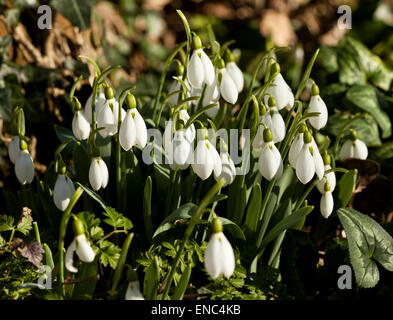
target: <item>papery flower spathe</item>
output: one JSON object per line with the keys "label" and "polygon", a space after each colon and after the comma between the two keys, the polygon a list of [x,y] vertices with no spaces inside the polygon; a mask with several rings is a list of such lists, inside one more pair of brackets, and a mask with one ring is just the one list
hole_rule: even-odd
{"label": "papery flower spathe", "polygon": [[200,89],[205,82],[209,86],[213,83],[215,74],[213,65],[210,59],[202,49],[202,44],[200,38],[196,35],[194,35],[193,40],[194,47],[195,49],[190,59],[188,67],[187,76],[189,82],[192,86]]}
{"label": "papery flower spathe", "polygon": [[[294,96],[291,89],[285,81],[280,72],[280,68],[277,62],[272,67],[272,74],[277,73],[274,79],[268,88],[267,88],[265,93],[272,95],[275,99],[277,104],[277,108],[280,110],[286,107],[292,108],[294,104]],[[265,104],[267,100],[267,96],[265,96]]]}
{"label": "papery flower spathe", "polygon": [[69,272],[76,273],[79,271],[74,265],[74,253],[76,252],[79,258],[83,262],[88,263],[92,262],[95,258],[95,253],[91,246],[91,245],[84,232],[83,224],[80,219],[74,217],[74,224],[73,222],[74,232],[76,235],[74,239],[69,246],[66,251],[65,260],[65,264],[66,268]]}
{"label": "papery flower spathe", "polygon": [[136,101],[134,96],[130,94],[127,98],[129,108],[121,124],[119,135],[119,140],[122,147],[125,151],[130,150],[134,145],[138,145],[139,147],[143,149],[147,142],[147,130],[145,122],[136,107]]}
{"label": "papery flower spathe", "polygon": [[221,160],[219,155],[216,149],[210,142],[208,138],[207,130],[204,128],[202,135],[203,139],[200,139],[194,152],[193,162],[192,167],[194,171],[202,180],[206,180],[211,174],[214,171],[217,176],[221,175],[222,167]]}
{"label": "papery flower spathe", "polygon": [[34,164],[32,159],[27,148],[27,144],[24,140],[20,140],[20,151],[15,163],[15,173],[17,178],[22,185],[29,184],[31,183],[34,177]]}
{"label": "papery flower spathe", "polygon": [[[264,142],[259,159],[258,163],[258,167],[260,172],[263,177],[269,181],[276,177],[277,179],[281,175],[283,166],[282,162],[282,158],[280,153],[274,144],[272,140],[272,134],[270,128],[265,128],[263,132],[263,136]],[[281,167],[281,173],[279,172]]]}
{"label": "papery flower spathe", "polygon": [[93,156],[90,166],[89,171],[89,180],[90,184],[95,191],[97,191],[101,188],[105,188],[106,187],[108,183],[109,177],[108,169],[105,163],[99,155],[95,155],[97,156]]}
{"label": "papery flower spathe", "polygon": [[19,136],[13,136],[8,146],[8,152],[11,162],[15,164],[20,152],[20,141]]}
{"label": "papery flower spathe", "polygon": [[128,285],[125,296],[125,300],[145,300],[141,291],[140,288],[139,280],[134,280],[136,281],[130,281],[128,284]]}
{"label": "papery flower spathe", "polygon": [[218,218],[214,218],[212,224],[212,233],[206,249],[204,257],[204,261],[205,267],[212,279],[216,279],[222,274],[227,278],[231,277],[234,271],[235,267],[235,260],[234,253],[232,247],[230,243],[227,239],[222,231],[222,223]]}
{"label": "papery flower spathe", "polygon": [[320,114],[317,116],[309,118],[309,122],[312,127],[318,130],[319,130],[324,127],[325,127],[328,119],[328,111],[325,103],[322,99],[319,94],[319,90],[318,86],[314,83],[311,90],[312,94],[307,112],[310,113],[314,113],[318,112]]}
{"label": "papery flower spathe", "polygon": [[359,140],[357,134],[354,130],[350,130],[351,134],[351,138],[344,142],[339,155],[341,160],[347,159],[348,158],[352,158],[364,160],[367,159],[368,154],[368,150],[367,146],[363,141]]}
{"label": "papery flower spathe", "polygon": [[60,211],[65,211],[68,206],[71,199],[75,191],[75,188],[73,183],[70,178],[65,175],[65,166],[63,171],[62,169],[62,173],[58,173],[53,192],[53,199],[56,206]]}
{"label": "papery flower spathe", "polygon": [[72,122],[72,130],[75,137],[79,140],[85,140],[89,137],[90,133],[90,124],[86,118],[82,110],[77,110],[74,114]]}

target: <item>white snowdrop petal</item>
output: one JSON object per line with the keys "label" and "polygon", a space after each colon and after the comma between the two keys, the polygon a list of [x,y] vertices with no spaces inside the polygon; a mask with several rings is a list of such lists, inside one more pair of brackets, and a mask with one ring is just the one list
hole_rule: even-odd
{"label": "white snowdrop petal", "polygon": [[220,157],[222,166],[222,170],[220,175],[216,175],[216,173],[214,173],[215,180],[218,181],[222,178],[225,180],[225,184],[223,186],[229,185],[230,184],[234,181],[236,174],[236,169],[234,164],[230,156],[227,152],[223,152],[225,153],[221,153]]}
{"label": "white snowdrop petal", "polygon": [[212,279],[216,279],[220,274],[222,269],[222,263],[221,256],[220,252],[221,246],[219,239],[220,239],[222,233],[213,233],[211,236],[206,249],[204,257],[204,263],[205,267]]}
{"label": "white snowdrop petal", "polygon": [[206,180],[211,174],[214,168],[214,162],[212,158],[211,157],[210,152],[206,144],[206,140],[200,140],[198,143],[194,153],[194,162],[192,165],[192,167],[194,171],[202,180]]}
{"label": "white snowdrop petal", "polygon": [[8,146],[8,152],[11,162],[15,164],[16,161],[20,153],[20,141],[19,136],[13,136]]}
{"label": "white snowdrop petal", "polygon": [[215,70],[213,65],[210,59],[202,49],[198,52],[200,52],[200,58],[202,62],[203,66],[204,74],[204,81],[207,85],[211,85],[214,81],[215,75]]}
{"label": "white snowdrop petal", "polygon": [[275,154],[272,150],[272,143],[268,143],[270,144],[265,144],[265,145],[262,149],[260,157],[258,163],[258,167],[261,174],[264,178],[270,181],[276,174],[280,164],[277,160]]}
{"label": "white snowdrop petal", "polygon": [[68,247],[66,251],[65,258],[65,266],[68,271],[73,273],[77,273],[78,271],[78,270],[74,265],[74,258],[73,260],[74,253],[76,249],[75,238]]}
{"label": "white snowdrop petal", "polygon": [[119,134],[119,141],[123,149],[126,151],[130,150],[135,144],[136,132],[136,127],[134,121],[134,120],[131,114],[131,110],[128,110],[124,119],[122,123],[121,124]]}
{"label": "white snowdrop petal", "polygon": [[[181,85],[179,81],[175,80],[174,80],[171,85],[169,89],[168,94],[169,95],[174,92],[181,90]],[[169,97],[168,101],[172,106],[176,106],[178,102],[179,93],[175,94],[174,94]]]}
{"label": "white snowdrop petal", "polygon": [[97,118],[97,127],[100,128],[106,128],[104,129],[99,130],[100,135],[104,138],[105,138],[110,135],[113,135],[116,127],[117,122],[115,120],[114,115],[108,103],[109,102],[107,102],[101,111],[98,113]]}
{"label": "white snowdrop petal", "polygon": [[273,142],[276,143],[282,141],[285,137],[286,130],[285,125],[285,123],[280,113],[279,113],[276,108],[275,111],[272,117],[271,116],[272,127],[271,129],[273,138]]}
{"label": "white snowdrop petal", "polygon": [[143,295],[140,290],[140,285],[138,280],[134,281],[130,281],[127,288],[125,298],[125,300],[145,300],[145,298],[143,296]]}
{"label": "white snowdrop petal", "polygon": [[95,254],[90,244],[85,235],[86,234],[82,234],[75,237],[76,247],[76,252],[80,260],[86,263],[89,263],[93,261],[95,257]]}
{"label": "white snowdrop petal", "polygon": [[252,144],[253,148],[258,149],[262,147],[263,143],[263,133],[264,127],[261,125],[259,125],[257,131],[256,135]]}
{"label": "white snowdrop petal", "polygon": [[229,62],[226,66],[226,68],[231,77],[235,84],[239,93],[242,91],[244,84],[244,79],[243,74],[239,67],[237,66],[235,62]]}
{"label": "white snowdrop petal", "polygon": [[303,133],[301,133],[297,135],[293,141],[290,148],[288,157],[290,165],[294,168],[296,167],[296,163],[297,157],[304,144],[303,139]]}
{"label": "white snowdrop petal", "polygon": [[343,160],[349,158],[353,158],[354,154],[354,148],[353,143],[350,139],[346,141],[345,141],[341,148],[339,156],[341,160]]}
{"label": "white snowdrop petal", "polygon": [[220,233],[221,237],[220,236],[221,244],[221,249],[222,265],[221,270],[224,275],[226,278],[230,278],[232,275],[234,271],[235,267],[235,259],[233,250],[231,245],[223,233]]}
{"label": "white snowdrop petal", "polygon": [[323,194],[322,195],[320,203],[320,211],[322,215],[324,218],[328,218],[331,214],[333,210],[334,206],[334,202],[332,194],[332,192],[326,192]]}
{"label": "white snowdrop petal", "polygon": [[[53,192],[53,199],[56,206],[59,210],[64,211],[65,211],[75,190],[71,189],[66,177],[64,174],[59,174],[57,177]],[[72,186],[74,189],[73,185]]]}
{"label": "white snowdrop petal", "polygon": [[221,161],[220,156],[217,151],[215,147],[207,140],[206,141],[210,154],[210,156],[213,162],[213,170],[215,175],[219,176],[221,173],[222,169],[222,165]]}
{"label": "white snowdrop petal", "polygon": [[99,159],[97,158],[93,158],[89,169],[89,180],[90,184],[95,191],[97,191],[101,188],[102,184],[102,176],[100,167],[98,161],[99,163]]}
{"label": "white snowdrop petal", "polygon": [[309,121],[312,127],[318,130],[319,130],[324,127],[325,127],[328,119],[328,113],[327,108],[325,103],[319,95],[311,97],[308,109],[307,109],[309,113],[315,112],[319,112],[319,115],[315,117],[309,118]]}
{"label": "white snowdrop petal", "polygon": [[85,117],[83,112],[81,111],[76,111],[73,118],[72,123],[72,130],[75,137],[79,140],[85,140],[89,137],[90,131],[90,124],[86,118]]}
{"label": "white snowdrop petal", "polygon": [[223,99],[232,104],[235,104],[238,98],[238,92],[236,86],[226,69],[221,69],[220,71],[222,75],[222,77],[220,85],[220,93],[223,98]]}
{"label": "white snowdrop petal", "polygon": [[368,153],[368,149],[365,143],[362,141],[358,139],[355,142],[354,152],[353,157],[355,158],[364,160],[367,159]]}
{"label": "white snowdrop petal", "polygon": [[[101,111],[104,106],[106,101],[105,94],[100,90],[97,95],[96,98],[96,104],[95,109],[96,115]],[[88,99],[85,105],[84,114],[89,123],[92,124],[92,94],[91,94]]]}
{"label": "white snowdrop petal", "polygon": [[[275,98],[278,109],[280,110],[285,107],[293,105],[294,101],[292,92],[282,76],[280,72],[275,78],[270,86],[266,89],[266,93],[269,93]],[[265,94],[264,101],[267,102],[269,96]]]}
{"label": "white snowdrop petal", "polygon": [[173,124],[172,120],[168,120],[170,121],[166,121],[165,130],[164,129],[163,139],[162,144],[163,142],[164,149],[167,149],[169,145],[173,138]]}
{"label": "white snowdrop petal", "polygon": [[107,185],[109,180],[109,175],[107,166],[105,162],[100,158],[98,163],[101,175],[101,186],[102,188],[106,188]]}
{"label": "white snowdrop petal", "polygon": [[321,179],[322,179],[324,175],[325,170],[324,169],[324,165],[323,160],[319,152],[318,148],[314,148],[313,146],[313,155],[315,166],[315,172],[320,180]]}
{"label": "white snowdrop petal", "polygon": [[296,163],[296,174],[299,180],[304,184],[308,183],[313,177],[315,173],[315,164],[314,159],[311,154],[309,150],[309,148],[310,144],[305,144],[302,148],[297,158]]}
{"label": "white snowdrop petal", "polygon": [[201,59],[198,55],[198,50],[195,50],[192,55],[189,62],[187,73],[187,78],[190,84],[194,87],[200,88],[202,85],[205,78],[204,71],[204,66]]}
{"label": "white snowdrop petal", "polygon": [[136,140],[135,138],[136,143],[139,147],[143,149],[146,145],[147,141],[147,128],[144,120],[136,108],[133,110],[134,114],[134,119],[136,130]]}
{"label": "white snowdrop petal", "polygon": [[21,184],[23,185],[27,183],[30,184],[32,181],[34,177],[34,164],[32,159],[28,151],[24,150],[25,151],[21,151],[16,161],[15,166],[15,172],[16,176]]}

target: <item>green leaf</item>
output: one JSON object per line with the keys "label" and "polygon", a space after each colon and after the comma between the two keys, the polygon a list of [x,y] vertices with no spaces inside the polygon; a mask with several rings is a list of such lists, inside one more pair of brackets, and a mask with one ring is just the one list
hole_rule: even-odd
{"label": "green leaf", "polygon": [[67,1],[57,0],[50,0],[50,6],[58,11],[69,20],[73,25],[78,27],[82,30],[88,29],[90,26],[90,20],[91,12],[93,4],[93,0],[71,0]]}
{"label": "green leaf", "polygon": [[357,285],[364,288],[372,288],[379,282],[379,271],[376,262],[380,263],[386,270],[393,271],[393,238],[373,219],[351,208],[340,208],[338,211],[338,216],[345,230],[347,236],[351,263],[354,269]]}
{"label": "green leaf", "polygon": [[98,268],[97,257],[93,262],[89,263],[83,263],[78,273],[78,277],[84,279],[88,278],[87,281],[80,282],[75,284],[74,289],[72,293],[71,299],[76,300],[91,300],[95,291],[98,275]]}
{"label": "green leaf", "polygon": [[14,218],[6,215],[2,215],[1,217],[0,215],[0,232],[9,231],[14,229]]}
{"label": "green leaf", "polygon": [[110,242],[106,240],[103,240],[98,242],[100,249],[100,260],[102,264],[106,267],[108,264],[114,269],[116,268],[120,255],[121,249],[117,246]]}
{"label": "green leaf", "polygon": [[86,149],[80,142],[76,142],[74,147],[73,150],[73,162],[76,176],[78,177],[78,181],[83,184],[85,184],[89,183],[89,177],[88,177],[91,160],[90,156]]}
{"label": "green leaf", "polygon": [[100,226],[99,228],[100,220],[100,219],[96,217],[94,213],[86,212],[88,211],[82,211],[84,212],[80,212],[77,216],[81,220],[88,235],[90,239],[95,240],[97,240],[104,236],[104,232],[102,228]]}
{"label": "green leaf", "polygon": [[174,292],[172,296],[172,300],[182,300],[185,292],[187,290],[189,282],[191,276],[192,266],[190,265],[188,265],[184,271],[177,286],[176,287]]}
{"label": "green leaf", "polygon": [[337,186],[334,191],[335,204],[335,208],[339,208],[346,207],[350,200],[355,187],[357,176],[357,171],[356,169],[348,171],[344,174],[338,183]]}
{"label": "green leaf", "polygon": [[248,204],[246,215],[244,226],[245,232],[247,236],[247,238],[251,237],[256,231],[258,224],[262,200],[262,193],[261,188],[259,183],[257,183],[252,189],[250,197]]}
{"label": "green leaf", "polygon": [[152,237],[153,231],[153,227],[151,215],[151,208],[152,188],[152,180],[150,176],[147,177],[145,185],[144,190],[143,212],[144,218],[145,233],[148,240],[150,241]]}
{"label": "green leaf", "polygon": [[22,216],[22,217],[18,223],[17,226],[16,230],[22,233],[22,234],[27,235],[32,228],[32,220],[31,216]]}
{"label": "green leaf", "polygon": [[372,157],[377,159],[378,160],[384,160],[393,158],[393,141],[390,141],[383,144],[373,152]]}
{"label": "green leaf", "polygon": [[385,112],[381,110],[375,89],[369,85],[355,85],[349,89],[346,95],[347,99],[359,108],[371,114],[377,122],[382,130],[382,137],[386,138],[390,136],[392,132],[391,124],[390,120],[388,116]]}
{"label": "green leaf", "polygon": [[158,258],[159,257],[155,256],[145,273],[144,284],[144,297],[148,300],[155,300],[157,297],[157,291],[159,283],[160,277],[160,268]]}
{"label": "green leaf", "polygon": [[314,207],[312,206],[304,206],[293,213],[286,217],[274,226],[265,236],[261,244],[261,248],[263,248],[278,236],[284,231],[290,228],[303,219],[312,211]]}
{"label": "green leaf", "polygon": [[[365,142],[367,146],[381,146],[381,141],[379,135],[378,126],[376,122],[372,116],[368,114],[364,114],[364,116],[353,121],[348,128],[355,130],[358,134],[359,139]],[[336,113],[328,118],[327,131],[330,135],[337,136],[344,125],[351,119],[356,116],[346,113]]]}
{"label": "green leaf", "polygon": [[106,207],[106,211],[102,214],[109,218],[105,219],[104,218],[104,222],[112,226],[116,229],[121,228],[125,228],[123,229],[128,230],[133,227],[132,223],[129,219],[125,217],[120,213],[117,212],[114,208],[110,207]]}
{"label": "green leaf", "polygon": [[230,220],[225,218],[219,217],[222,223],[225,227],[232,235],[234,237],[239,239],[246,240],[244,233],[240,227],[237,224]]}

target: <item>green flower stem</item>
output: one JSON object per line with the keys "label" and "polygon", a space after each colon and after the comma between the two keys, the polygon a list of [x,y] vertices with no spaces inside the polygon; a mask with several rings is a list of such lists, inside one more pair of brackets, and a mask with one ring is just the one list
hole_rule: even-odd
{"label": "green flower stem", "polygon": [[304,202],[306,199],[308,195],[317,184],[319,181],[318,177],[316,177],[312,183],[311,183],[303,194],[301,198],[298,201],[293,211],[297,211]]}
{"label": "green flower stem", "polygon": [[64,277],[64,243],[67,226],[69,220],[71,216],[71,211],[80,197],[83,193],[83,189],[79,186],[74,193],[67,208],[64,212],[61,221],[60,228],[60,232],[58,248],[59,254],[59,264],[58,279],[60,294],[63,298],[65,296]]}
{"label": "green flower stem", "polygon": [[152,117],[153,121],[155,120],[158,106],[159,102],[162,92],[165,81],[166,76],[170,66],[173,60],[177,54],[187,43],[187,41],[183,41],[185,42],[180,43],[171,54],[167,59],[163,70],[160,79],[159,85],[155,96],[153,108],[153,115]]}
{"label": "green flower stem", "polygon": [[116,135],[116,183],[117,203],[117,207],[120,208],[121,204],[122,197],[121,188],[121,155],[120,134],[120,129],[122,121],[121,116],[122,105],[119,103],[118,108],[118,127]]}
{"label": "green flower stem", "polygon": [[116,289],[118,284],[119,284],[124,267],[129,249],[131,243],[134,236],[134,233],[130,233],[124,242],[119,260],[113,276],[113,282],[111,290],[109,292],[110,297],[114,297],[116,293]]}
{"label": "green flower stem", "polygon": [[213,197],[221,188],[225,182],[225,179],[220,179],[209,191],[206,195],[202,200],[191,218],[186,230],[182,241],[178,251],[174,262],[173,262],[163,294],[162,299],[166,300],[175,273],[186,244],[192,233],[195,227],[198,223],[205,209],[208,205],[210,201]]}
{"label": "green flower stem", "polygon": [[303,91],[307,84],[307,82],[311,73],[311,71],[318,55],[318,54],[320,50],[319,47],[315,52],[310,61],[303,75],[302,79],[298,88],[295,95],[295,100],[299,99],[300,95]]}
{"label": "green flower stem", "polygon": [[179,170],[177,168],[174,170],[169,171],[171,172],[169,189],[167,195],[165,209],[165,218],[170,213],[172,202],[173,192],[174,186],[177,176],[177,174]]}
{"label": "green flower stem", "polygon": [[15,234],[16,229],[14,228],[13,228],[9,239],[8,244],[9,246],[11,244]]}
{"label": "green flower stem", "polygon": [[41,243],[40,235],[37,222],[33,222],[33,227],[35,235],[36,240],[40,245]]}
{"label": "green flower stem", "polygon": [[267,228],[269,222],[272,214],[272,211],[270,211],[270,214],[266,216],[264,214],[270,195],[276,182],[276,178],[273,178],[269,183],[261,205],[261,211],[260,216],[262,219],[262,224],[260,228],[256,244],[258,248],[261,244]]}

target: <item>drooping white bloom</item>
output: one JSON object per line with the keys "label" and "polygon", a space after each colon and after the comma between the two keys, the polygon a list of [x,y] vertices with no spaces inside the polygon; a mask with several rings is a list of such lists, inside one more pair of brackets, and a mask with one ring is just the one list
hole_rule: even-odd
{"label": "drooping white bloom", "polygon": [[30,184],[32,181],[34,177],[34,164],[32,159],[27,149],[23,150],[21,150],[19,154],[15,163],[15,172],[16,176],[21,184],[23,185],[27,183]]}
{"label": "drooping white bloom", "polygon": [[[328,172],[330,173],[325,173],[323,179],[319,180],[317,184],[317,188],[319,191],[319,192],[323,194],[325,192],[324,188],[327,181],[330,187],[330,191],[333,192],[335,188],[336,184],[336,177],[334,172]],[[331,166],[329,165],[325,165],[324,168],[325,168],[325,172],[331,169]]]}
{"label": "drooping white bloom", "polygon": [[209,109],[205,112],[210,118],[214,118],[217,115],[219,108],[220,91],[218,81],[218,77],[217,74],[213,82],[210,86],[207,86],[203,97],[203,101],[202,102],[204,107],[214,103],[218,105],[214,107]]}
{"label": "drooping white bloom", "polygon": [[222,167],[221,160],[219,155],[215,147],[209,141],[206,136],[205,139],[201,139],[198,143],[196,148],[194,152],[194,161],[192,167],[194,171],[202,180],[206,180],[211,174],[214,171],[217,176],[221,175]]}
{"label": "drooping white bloom", "polygon": [[214,172],[214,176],[216,181],[220,181],[218,180],[223,179],[225,180],[224,186],[231,184],[234,180],[236,176],[236,169],[233,161],[230,156],[228,152],[222,152],[220,155],[221,162],[222,166],[221,174],[216,176],[216,172]]}
{"label": "drooping white bloom", "polygon": [[116,101],[113,99],[109,99],[111,100],[107,100],[103,107],[97,115],[97,127],[100,128],[105,128],[100,130],[99,129],[99,133],[104,139],[105,137],[114,135],[116,132],[117,119],[115,118],[114,113],[110,106],[111,102],[113,106],[113,110],[116,107],[114,103]]}
{"label": "drooping white bloom", "polygon": [[[163,135],[163,143],[164,149],[167,149],[174,136],[174,133],[173,122],[171,118],[170,120],[166,122],[165,129]],[[187,141],[191,144],[195,138],[196,134],[196,132],[194,124],[191,124],[186,130],[186,135]],[[186,109],[181,109],[179,113],[179,118],[181,121],[182,119],[184,124],[186,124],[190,117]]]}
{"label": "drooping white bloom", "polygon": [[328,111],[325,103],[322,99],[319,94],[319,90],[315,83],[314,85],[313,83],[312,90],[312,95],[310,101],[309,106],[307,110],[310,113],[318,112],[320,114],[317,116],[309,118],[309,122],[313,128],[319,130],[324,127],[325,127],[328,119]]}
{"label": "drooping white bloom", "polygon": [[289,162],[292,167],[292,168],[296,168],[296,163],[297,157],[299,153],[303,146],[303,133],[298,133],[294,139],[291,145],[288,156]]}
{"label": "drooping white bloom", "polygon": [[334,202],[332,192],[330,191],[328,191],[323,193],[320,202],[320,211],[323,217],[327,219],[331,214],[333,210],[334,206]]}
{"label": "drooping white bloom", "polygon": [[[266,94],[270,94],[275,98],[277,105],[278,109],[280,110],[283,108],[289,106],[291,109],[294,103],[294,96],[291,89],[285,81],[280,72],[275,77],[271,84],[266,90]],[[264,97],[265,104],[267,104],[268,95]]]}
{"label": "drooping white bloom", "polygon": [[121,145],[123,149],[127,151],[131,149],[134,145],[138,145],[139,147],[143,149],[147,142],[147,130],[145,122],[139,112],[136,108],[130,108],[127,112],[121,124],[119,135],[119,140]]}
{"label": "drooping white bloom", "polygon": [[[96,97],[96,101],[95,110],[96,114],[98,114],[104,106],[106,101],[105,95],[103,91],[101,90],[99,90]],[[88,99],[85,105],[84,114],[89,123],[92,124],[92,94],[91,94]]]}
{"label": "drooping white bloom", "polygon": [[97,191],[101,188],[105,188],[107,186],[109,178],[108,169],[105,163],[102,159],[101,157],[93,157],[89,170],[89,180],[90,184],[95,191]]}
{"label": "drooping white bloom", "polygon": [[315,173],[315,162],[313,157],[310,151],[311,143],[305,143],[299,153],[296,162],[296,174],[299,180],[304,184],[308,183],[313,177]]}
{"label": "drooping white bloom", "polygon": [[218,69],[218,74],[221,75],[221,81],[219,81],[219,84],[220,94],[224,100],[226,100],[228,103],[235,104],[238,98],[238,91],[235,83],[225,67],[223,68]]}
{"label": "drooping white bloom", "polygon": [[319,179],[320,180],[323,178],[325,170],[323,159],[319,151],[319,149],[313,137],[312,138],[311,144],[312,148],[312,155],[314,160],[315,168],[315,172]]}
{"label": "drooping white bloom", "polygon": [[242,71],[240,69],[234,61],[230,61],[232,62],[228,62],[226,66],[226,69],[230,75],[236,86],[239,93],[241,92],[244,86],[244,79]]}
{"label": "drooping white bloom", "polygon": [[272,141],[264,143],[259,159],[258,163],[258,167],[260,172],[263,177],[269,181],[275,177],[279,171],[280,166],[282,166],[282,159],[280,153]]}
{"label": "drooping white bloom", "polygon": [[187,135],[187,131],[183,129],[180,129],[175,132],[174,137],[169,143],[167,150],[169,166],[174,170],[178,167],[182,170],[186,169],[192,161],[193,154],[191,145],[186,136]]}
{"label": "drooping white bloom", "polygon": [[73,195],[75,191],[75,189],[74,185],[70,179],[64,174],[58,174],[54,188],[53,193],[53,199],[56,206],[59,210],[64,211],[65,211],[69,204],[70,200]]}
{"label": "drooping white bloom", "polygon": [[169,95],[171,94],[173,95],[171,95],[168,100],[168,101],[172,106],[176,106],[177,105],[179,93],[176,94],[172,94],[177,91],[181,90],[181,84],[179,81],[175,80],[174,80],[171,85],[169,89],[168,94]]}
{"label": "drooping white bloom", "polygon": [[90,133],[90,125],[88,121],[84,115],[83,111],[79,110],[77,111],[76,111],[73,117],[72,124],[72,130],[75,137],[79,140],[84,140],[88,138]]}
{"label": "drooping white bloom", "polygon": [[130,281],[127,288],[125,296],[125,300],[145,300],[142,293],[140,289],[140,285],[138,280],[134,281]]}
{"label": "drooping white bloom", "polygon": [[187,77],[189,82],[192,86],[200,89],[205,82],[209,86],[213,83],[215,74],[213,65],[210,59],[203,50],[202,48],[195,49],[190,59],[188,68]]}
{"label": "drooping white bloom", "polygon": [[271,130],[273,138],[273,142],[276,143],[282,141],[285,137],[286,130],[285,125],[285,123],[281,115],[278,111],[277,107],[272,106],[274,107],[270,107],[268,111],[264,114],[261,120],[261,122],[265,124],[267,128]]}
{"label": "drooping white bloom", "polygon": [[20,141],[19,136],[13,136],[8,146],[8,152],[11,162],[15,164],[16,161],[20,153]]}
{"label": "drooping white bloom", "polygon": [[206,268],[210,276],[214,279],[218,278],[221,273],[227,278],[231,277],[234,271],[235,267],[235,259],[232,247],[230,243],[225,236],[223,232],[217,232],[212,234],[208,243],[205,254],[204,259],[205,268]]}
{"label": "drooping white bloom", "polygon": [[93,261],[95,257],[95,253],[85,235],[86,234],[77,235],[67,249],[65,257],[65,265],[68,271],[75,273],[79,270],[74,266],[74,262],[73,257],[75,251],[79,258],[82,262],[89,263]]}
{"label": "drooping white bloom", "polygon": [[340,151],[340,158],[341,160],[349,158],[361,159],[363,160],[367,159],[368,153],[368,149],[365,143],[362,141],[358,139],[353,140],[349,139],[343,145]]}

